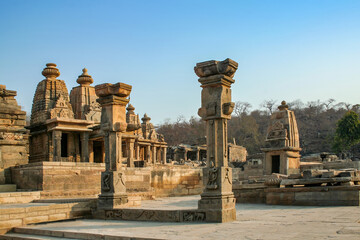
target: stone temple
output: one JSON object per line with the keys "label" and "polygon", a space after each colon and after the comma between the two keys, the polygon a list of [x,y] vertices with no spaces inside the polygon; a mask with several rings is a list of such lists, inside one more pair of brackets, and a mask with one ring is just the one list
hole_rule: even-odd
{"label": "stone temple", "polygon": [[[292,210],[290,205],[309,206],[357,206],[351,211],[356,213],[360,204],[360,164],[352,162],[336,162],[326,161],[310,162],[301,157],[299,135],[295,114],[284,100],[270,118],[265,145],[257,159],[247,159],[246,148],[228,142],[228,124],[235,105],[232,101],[232,87],[238,63],[230,59],[223,61],[208,61],[197,63],[194,70],[201,88],[201,102],[198,114],[206,125],[206,144],[172,146],[168,148],[164,136],[159,134],[146,113],[140,118],[130,100],[132,86],[121,82],[100,84],[92,87],[94,80],[85,67],[77,78],[78,85],[69,92],[64,81],[59,79],[60,72],[55,63],[48,63],[41,73],[45,78],[38,83],[33,100],[30,122],[26,125],[26,115],[15,99],[16,93],[0,84],[0,229],[1,239],[41,239],[45,238],[100,239],[142,239],[167,233],[164,238],[177,238],[181,235],[207,237],[215,239],[228,237],[238,238],[258,227],[253,238],[262,239],[259,235],[266,226],[254,226],[252,219],[260,218],[260,223],[274,224],[269,231],[273,234],[279,225],[286,225],[286,235],[294,232],[287,229],[293,225],[320,224],[324,221],[306,220],[310,213],[306,210],[296,224],[278,221],[278,217],[288,219],[299,214],[299,208]],[[338,231],[353,236],[358,236],[353,227],[355,217],[351,217],[346,226]],[[275,208],[264,205],[288,205],[285,212],[280,206],[281,213],[269,214]],[[318,209],[311,207],[311,211],[323,213],[331,208]],[[55,228],[44,228],[39,223],[48,223]],[[242,205],[242,203],[258,203],[259,209],[251,205]],[[170,225],[166,222],[183,222],[182,225]],[[193,222],[204,222],[209,224],[189,225]],[[121,235],[126,231],[133,231],[131,235]],[[338,225],[330,225],[322,228],[329,229]],[[342,214],[333,219],[345,219]],[[212,225],[218,223],[233,222],[230,224]],[[199,164],[185,164],[196,160]],[[146,230],[146,236],[137,228]],[[156,235],[149,235],[154,231],[158,231]],[[219,231],[226,234],[219,237]],[[157,225],[149,222],[162,222]],[[130,223],[122,220],[137,221]],[[62,220],[78,220],[69,222]]]}
{"label": "stone temple", "polygon": [[[69,96],[68,90],[64,81],[56,78],[60,76],[60,72],[53,63],[49,63],[42,73],[45,78],[38,85],[34,96],[30,124],[29,128],[30,132],[30,150],[29,163],[46,161],[67,162],[90,162],[103,163],[105,151],[104,146],[104,138],[100,135],[101,108],[95,91],[95,87],[91,86],[93,80],[91,76],[87,73],[87,69],[83,69],[83,73],[77,79],[78,86],[72,89]],[[140,167],[158,162],[165,163],[166,151],[167,145],[162,135],[157,134],[153,126],[150,122],[151,118],[145,114],[141,123],[138,115],[134,113],[135,108],[130,104],[127,108],[126,120],[128,124],[126,131],[126,136],[124,136],[121,144],[123,145],[122,157],[124,162],[130,167]]]}

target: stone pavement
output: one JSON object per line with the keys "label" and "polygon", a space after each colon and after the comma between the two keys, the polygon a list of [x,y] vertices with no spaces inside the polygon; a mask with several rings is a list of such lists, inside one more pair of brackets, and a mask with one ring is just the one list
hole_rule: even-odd
{"label": "stone pavement", "polygon": [[[360,239],[360,207],[313,207],[291,206],[278,206],[259,204],[236,204],[237,221],[227,223],[177,223],[155,222],[125,221],[82,220],[59,222],[29,226],[25,228],[81,233],[99,234],[115,236],[144,238],[167,239],[303,239]],[[148,209],[178,209],[195,208],[200,197],[198,196],[166,198],[157,200],[143,201],[141,208]]]}

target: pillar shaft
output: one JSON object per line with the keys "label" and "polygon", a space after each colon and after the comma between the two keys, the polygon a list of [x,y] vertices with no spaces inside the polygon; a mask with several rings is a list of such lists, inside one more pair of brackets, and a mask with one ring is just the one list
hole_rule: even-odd
{"label": "pillar shaft", "polygon": [[128,155],[127,162],[127,166],[130,167],[134,167],[134,144],[135,140],[133,139],[128,139],[127,144],[127,157]]}
{"label": "pillar shaft", "polygon": [[167,164],[166,157],[167,153],[167,149],[168,148],[164,147],[162,149],[162,162],[163,164]]}
{"label": "pillar shaft", "polygon": [[153,149],[152,154],[152,163],[155,165],[157,161],[157,150],[156,146],[153,146],[152,149]]}
{"label": "pillar shaft", "polygon": [[146,162],[149,164],[151,164],[151,147],[152,146],[148,145],[146,147]]}
{"label": "pillar shaft", "polygon": [[140,146],[137,142],[135,145],[135,159],[139,161],[140,159]]}
{"label": "pillar shaft", "polygon": [[197,149],[196,156],[196,161],[200,161],[200,151],[201,150]]}
{"label": "pillar shaft", "polygon": [[52,132],[52,136],[53,140],[52,139],[53,147],[53,161],[61,161],[61,142],[62,132],[60,131],[56,131],[56,130]]}
{"label": "pillar shaft", "polygon": [[81,161],[84,162],[89,162],[89,134],[88,132],[84,132],[82,133],[81,134]]}

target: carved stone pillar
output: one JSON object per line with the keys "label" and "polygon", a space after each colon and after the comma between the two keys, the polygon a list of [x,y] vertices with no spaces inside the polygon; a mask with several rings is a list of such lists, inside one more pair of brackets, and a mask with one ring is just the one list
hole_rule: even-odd
{"label": "carved stone pillar", "polygon": [[148,145],[146,147],[146,161],[148,165],[151,164],[151,147],[152,146]]}
{"label": "carved stone pillar", "polygon": [[157,150],[156,146],[153,146],[152,149],[153,149],[152,154],[152,163],[155,165],[157,161]]}
{"label": "carved stone pillar", "polygon": [[162,147],[162,162],[163,164],[167,164],[166,158],[167,152],[167,148],[166,147]]}
{"label": "carved stone pillar", "polygon": [[132,86],[122,83],[112,84],[103,84],[95,86],[96,93],[99,98],[97,101],[101,104],[102,109],[101,120],[101,130],[104,134],[105,156],[105,172],[102,172],[101,177],[101,193],[98,200],[98,210],[110,209],[121,208],[123,204],[127,203],[128,201],[125,184],[125,174],[121,167],[122,149],[122,132],[125,132],[127,127],[126,118],[126,106],[129,101],[127,98],[131,91]]}
{"label": "carved stone pillar", "polygon": [[137,142],[135,145],[135,159],[139,161],[140,159],[140,146]]}
{"label": "carved stone pillar", "polygon": [[53,152],[53,161],[61,161],[61,144],[62,132],[60,131],[54,130],[52,133]]}
{"label": "carved stone pillar", "polygon": [[89,163],[93,163],[94,161],[94,152],[93,145],[93,141],[88,141],[89,157]]}
{"label": "carved stone pillar", "polygon": [[135,139],[128,139],[127,147],[128,149],[127,148],[128,153],[127,156],[128,154],[127,163],[127,167],[135,167],[134,162],[134,145]]}
{"label": "carved stone pillar", "polygon": [[198,147],[196,154],[196,161],[200,161],[200,150]]}
{"label": "carved stone pillar", "polygon": [[232,170],[228,165],[227,128],[227,121],[230,119],[234,104],[231,100],[231,84],[235,82],[232,78],[237,68],[238,64],[230,59],[221,62],[215,61],[210,61],[198,63],[195,68],[196,74],[200,77],[199,81],[202,85],[201,101],[202,103],[198,113],[201,118],[206,121],[207,145],[207,168],[205,169],[208,179],[204,191],[201,195],[201,200],[199,200],[198,207],[206,212],[206,221],[215,222],[228,222],[236,219],[235,200],[232,190]]}
{"label": "carved stone pillar", "polygon": [[87,132],[82,132],[81,135],[81,162],[89,162],[89,133]]}

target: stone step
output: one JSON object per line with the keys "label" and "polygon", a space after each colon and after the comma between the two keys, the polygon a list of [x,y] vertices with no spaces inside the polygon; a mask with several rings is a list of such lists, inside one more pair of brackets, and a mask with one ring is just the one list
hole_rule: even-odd
{"label": "stone step", "polygon": [[0,239],[7,239],[5,240],[12,239],[51,239],[94,239],[128,240],[130,239],[135,240],[158,240],[158,238],[142,238],[138,237],[120,236],[107,235],[103,234],[89,233],[66,231],[55,230],[43,229],[27,227],[19,227],[13,229],[13,232],[5,234],[4,236],[0,236]]}
{"label": "stone step", "polygon": [[13,228],[36,223],[50,222],[57,221],[80,218],[90,216],[91,212],[91,208],[95,207],[95,201],[89,201],[87,202],[59,203],[37,203],[15,204],[0,204],[0,234],[4,234]]}
{"label": "stone step", "polygon": [[8,233],[8,234],[1,236],[0,235],[0,239],[9,240],[19,240],[23,239],[34,240],[43,240],[45,239],[50,240],[67,239],[71,239],[69,238],[57,237],[47,236],[43,236],[28,234],[12,233]]}
{"label": "stone step", "polygon": [[25,203],[29,203],[35,200],[40,199],[40,191],[27,191],[7,192],[1,192],[0,190],[0,204],[12,204]]}

